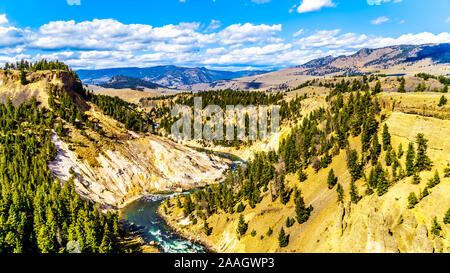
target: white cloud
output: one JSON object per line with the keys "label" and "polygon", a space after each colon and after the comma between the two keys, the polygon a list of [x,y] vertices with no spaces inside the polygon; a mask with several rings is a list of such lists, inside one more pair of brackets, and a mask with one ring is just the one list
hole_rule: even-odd
{"label": "white cloud", "polygon": [[71,6],[76,5],[81,5],[81,0],[67,0],[67,4]]}
{"label": "white cloud", "polygon": [[445,21],[446,23],[450,23],[450,17],[448,17]]}
{"label": "white cloud", "polygon": [[213,31],[221,27],[222,24],[220,20],[215,20],[213,19],[205,30],[207,32]]}
{"label": "white cloud", "polygon": [[245,23],[229,25],[222,29],[220,22],[214,20],[206,27],[196,22],[173,24],[156,27],[143,24],[125,24],[113,19],[107,19],[78,22],[72,21],[56,21],[43,25],[37,29],[14,27],[6,20],[6,16],[0,16],[4,22],[0,26],[0,62],[24,59],[37,60],[42,58],[63,60],[75,68],[97,68],[131,66],[149,66],[163,64],[169,64],[189,66],[219,66],[223,68],[242,67],[275,67],[297,65],[318,57],[333,55],[351,54],[364,47],[374,48],[402,44],[414,44],[450,42],[450,34],[446,32],[435,34],[426,32],[405,34],[398,37],[386,37],[353,33],[343,33],[340,29],[319,30],[307,35],[301,29],[285,40],[280,37],[283,28],[281,24],[270,25]]}
{"label": "white cloud", "polygon": [[0,25],[6,24],[8,23],[8,19],[6,18],[6,14],[0,14]]}
{"label": "white cloud", "polygon": [[389,21],[389,18],[385,16],[380,16],[382,17],[379,17],[371,21],[371,25],[372,24],[378,25]]}
{"label": "white cloud", "polygon": [[293,37],[297,37],[302,35],[304,31],[305,30],[302,29],[298,30],[295,34],[294,32]]}
{"label": "white cloud", "polygon": [[[367,3],[370,5],[381,5],[383,3],[387,3],[391,1],[389,0],[367,0]],[[404,0],[393,0],[393,3],[399,3],[403,1]]]}
{"label": "white cloud", "polygon": [[425,32],[414,34],[411,33],[402,35],[397,38],[385,37],[352,33],[347,33],[341,34],[341,30],[338,29],[334,30],[321,30],[307,37],[302,38],[293,42],[303,50],[318,49],[322,50],[326,49],[335,50],[354,51],[363,48],[375,48],[405,44],[411,44],[415,45],[429,43],[446,43],[450,42],[450,35],[447,31],[436,35],[432,33]]}
{"label": "white cloud", "polygon": [[271,2],[271,0],[250,0],[253,2],[258,4]]}
{"label": "white cloud", "polygon": [[324,7],[333,7],[336,5],[331,1],[333,0],[303,0],[301,4],[298,6],[297,11],[299,13],[305,13],[313,11],[317,11],[323,8]]}
{"label": "white cloud", "polygon": [[241,43],[272,42],[278,42],[282,40],[274,37],[274,34],[282,30],[282,24],[272,25],[273,26],[263,24],[259,25],[255,25],[250,23],[246,23],[244,24],[234,24],[229,26],[223,30],[219,32],[216,36],[218,40],[221,44],[226,45]]}

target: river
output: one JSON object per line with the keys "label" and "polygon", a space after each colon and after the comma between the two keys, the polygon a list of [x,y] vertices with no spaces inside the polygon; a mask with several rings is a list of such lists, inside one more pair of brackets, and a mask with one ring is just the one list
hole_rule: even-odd
{"label": "river", "polygon": [[125,220],[129,223],[133,223],[139,227],[142,232],[143,239],[148,243],[152,242],[156,242],[165,253],[203,253],[207,252],[206,248],[199,244],[185,239],[173,231],[171,229],[165,222],[163,218],[157,213],[158,206],[170,195],[156,194],[147,196],[131,203],[121,210],[120,216],[121,220]]}
{"label": "river", "polygon": [[[159,205],[168,197],[172,194],[152,194],[131,203],[120,211],[120,219],[125,221],[128,223],[133,223],[139,227],[142,232],[143,239],[148,243],[153,242],[157,243],[162,250],[166,253],[204,253],[208,251],[203,245],[193,242],[182,237],[175,232],[167,225],[165,221],[157,212]],[[236,170],[237,166],[244,166],[245,162],[239,158],[231,154],[219,152],[212,152],[218,156],[232,160],[231,169]],[[200,152],[211,152],[202,148]]]}

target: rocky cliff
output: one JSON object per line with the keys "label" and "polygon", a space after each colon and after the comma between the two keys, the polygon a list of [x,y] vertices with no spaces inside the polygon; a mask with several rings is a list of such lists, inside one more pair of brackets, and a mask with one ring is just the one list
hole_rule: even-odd
{"label": "rocky cliff", "polygon": [[137,133],[127,130],[123,124],[102,113],[100,109],[90,102],[84,100],[79,92],[82,88],[81,82],[75,74],[67,71],[49,71],[27,72],[27,85],[21,84],[19,71],[9,70],[0,72],[0,102],[4,103],[9,98],[16,105],[28,100],[32,97],[36,98],[40,107],[48,107],[48,91],[50,86],[54,86],[68,94],[75,103],[78,108],[84,111],[90,121],[96,123],[97,127],[102,129],[102,134],[88,127],[78,128],[63,121],[68,136],[61,138],[53,134],[53,141],[57,149],[56,159],[49,166],[57,178],[63,182],[68,181],[73,175],[76,190],[82,196],[98,203],[104,208],[111,208],[116,209],[139,197],[156,191],[181,190],[219,182],[228,168],[229,161],[218,157],[197,151],[163,138],[146,133]]}

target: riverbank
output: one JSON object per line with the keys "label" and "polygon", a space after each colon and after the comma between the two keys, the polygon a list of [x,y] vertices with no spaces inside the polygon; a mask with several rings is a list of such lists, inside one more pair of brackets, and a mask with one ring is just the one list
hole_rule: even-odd
{"label": "riverbank", "polygon": [[157,194],[144,197],[128,205],[128,206],[121,210],[120,216],[120,220],[128,225],[128,229],[137,233],[142,240],[145,244],[153,246],[163,253],[202,253],[207,251],[204,246],[184,237],[167,225],[165,220],[157,211],[160,204],[170,195],[162,194]]}
{"label": "riverbank", "polygon": [[214,246],[210,244],[208,244],[210,243],[201,236],[205,234],[197,234],[197,236],[195,236],[188,232],[182,229],[175,224],[176,220],[175,219],[171,219],[166,216],[162,210],[163,204],[164,203],[161,203],[156,212],[165,222],[167,226],[171,228],[173,232],[186,239],[190,241],[195,243],[200,244],[206,249],[208,253],[219,253],[218,249]]}
{"label": "riverbank", "polygon": [[142,233],[142,230],[137,227],[133,224],[131,224],[121,221],[120,224],[120,230],[124,234],[119,241],[121,248],[131,252],[132,253],[162,253],[163,251],[155,244],[151,242],[146,242]]}

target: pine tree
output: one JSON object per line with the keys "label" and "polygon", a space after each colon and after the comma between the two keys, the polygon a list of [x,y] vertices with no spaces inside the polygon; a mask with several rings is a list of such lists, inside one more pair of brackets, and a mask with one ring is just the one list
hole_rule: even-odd
{"label": "pine tree", "polygon": [[421,200],[430,194],[429,189],[428,191],[428,187],[425,187],[423,191],[421,192],[420,196],[420,200]]}
{"label": "pine tree", "polygon": [[445,84],[443,88],[442,88],[440,92],[444,93],[448,93],[448,84]]}
{"label": "pine tree", "polygon": [[438,107],[439,107],[443,106],[447,104],[448,100],[445,96],[441,96],[440,99],[439,104],[438,102]]}
{"label": "pine tree", "polygon": [[421,180],[419,174],[416,172],[415,172],[412,179],[412,184],[420,184]]}
{"label": "pine tree", "polygon": [[431,233],[437,236],[440,236],[440,232],[442,231],[442,227],[440,225],[437,220],[437,217],[434,217],[431,229]]}
{"label": "pine tree", "polygon": [[279,244],[280,247],[283,248],[287,246],[288,246],[289,242],[289,235],[286,235],[283,227],[282,227],[279,234],[278,238]]}
{"label": "pine tree", "polygon": [[384,124],[382,136],[383,150],[386,151],[388,150],[388,148],[391,144],[391,136],[389,132],[387,124]]}
{"label": "pine tree", "polygon": [[349,150],[347,154],[347,164],[349,171],[351,175],[351,180],[354,181],[358,180],[362,175],[362,166],[358,161],[358,155],[357,151],[352,149],[353,150]]}
{"label": "pine tree", "polygon": [[337,184],[338,178],[335,176],[334,171],[332,168],[329,172],[327,182],[328,184],[328,188],[331,189]]}
{"label": "pine tree", "polygon": [[194,210],[195,209],[195,205],[192,200],[190,194],[189,194],[185,196],[183,207],[184,216],[186,217],[190,215]]}
{"label": "pine tree", "polygon": [[240,204],[239,202],[238,208],[237,206],[236,212],[239,213],[243,212],[245,209],[245,207],[242,202]]}
{"label": "pine tree", "polygon": [[405,162],[406,170],[406,174],[408,177],[414,174],[415,172],[415,168],[414,163],[415,157],[416,157],[413,143],[409,143],[407,152],[406,157],[406,164]]}
{"label": "pine tree", "polygon": [[436,170],[433,178],[429,180],[428,184],[427,182],[427,187],[432,188],[439,184],[440,183],[440,179],[438,171]]}
{"label": "pine tree", "polygon": [[286,227],[288,227],[288,228],[292,226],[295,222],[295,219],[293,218],[287,217],[286,222]]}
{"label": "pine tree", "polygon": [[371,149],[370,150],[370,154],[371,162],[373,166],[377,164],[379,155],[380,155],[381,151],[381,145],[379,144],[378,135],[376,132],[373,136]]}
{"label": "pine tree", "polygon": [[273,231],[271,227],[269,227],[268,232],[267,230],[266,234],[268,237],[272,235],[273,233]]}
{"label": "pine tree", "polygon": [[375,95],[382,92],[381,83],[378,79],[378,81],[377,81],[375,86],[372,90],[372,95]]}
{"label": "pine tree", "polygon": [[342,186],[339,182],[337,185],[336,192],[337,190],[337,202],[340,204],[342,204],[344,200],[344,191]]}
{"label": "pine tree", "polygon": [[405,80],[403,76],[400,83],[400,85],[397,92],[401,93],[405,93],[406,92],[405,87]]}
{"label": "pine tree", "polygon": [[212,227],[209,227],[209,225],[207,221],[204,221],[204,223],[203,230],[206,236],[207,236],[211,235],[212,231]]}
{"label": "pine tree", "polygon": [[298,173],[298,178],[300,182],[303,182],[307,180],[307,176],[306,172],[304,172],[303,168],[299,168]]}
{"label": "pine tree", "polygon": [[286,189],[284,181],[284,176],[282,176],[282,179],[280,181],[280,199],[281,203],[285,205],[289,202],[291,193],[292,193],[292,190]]}
{"label": "pine tree", "polygon": [[376,189],[377,191],[378,196],[382,196],[384,194],[388,191],[389,183],[386,177],[386,173],[383,169],[381,165],[382,164],[378,164],[375,169],[375,174],[377,181]]}
{"label": "pine tree", "polygon": [[248,224],[246,223],[242,214],[241,214],[239,218],[238,226],[237,229],[237,233],[239,237],[245,234],[248,228]]}
{"label": "pine tree", "polygon": [[417,171],[429,170],[431,167],[431,161],[426,152],[427,148],[427,143],[428,141],[421,132],[416,136],[417,150],[416,159],[415,163],[415,167]]}
{"label": "pine tree", "polygon": [[398,159],[401,159],[404,153],[403,148],[403,146],[401,142],[398,147],[398,150],[397,155]]}
{"label": "pine tree", "polygon": [[386,152],[385,159],[386,166],[391,166],[392,164],[392,159],[393,161],[392,157],[391,150],[389,150]]}
{"label": "pine tree", "polygon": [[360,201],[362,197],[359,195],[358,190],[356,186],[354,181],[351,181],[351,184],[350,195],[352,203],[356,204]]}
{"label": "pine tree", "polygon": [[26,78],[26,72],[22,69],[20,72],[20,81],[22,85],[27,85],[28,83],[28,82]]}
{"label": "pine tree", "polygon": [[112,242],[110,236],[110,232],[108,228],[108,225],[105,223],[104,229],[105,231],[103,235],[103,236],[99,250],[100,253],[110,253],[112,250]]}
{"label": "pine tree", "polygon": [[450,224],[450,208],[449,208],[446,213],[444,217],[443,222],[446,224]]}
{"label": "pine tree", "polygon": [[311,205],[307,208],[305,205],[303,197],[301,196],[301,192],[297,189],[295,193],[295,198],[294,200],[295,204],[296,218],[298,223],[300,224],[304,223],[308,220],[313,209],[312,205]]}
{"label": "pine tree", "polygon": [[410,209],[414,208],[416,204],[420,203],[419,202],[417,197],[414,192],[411,192],[408,197],[408,204],[407,208]]}

